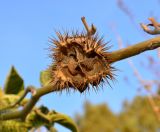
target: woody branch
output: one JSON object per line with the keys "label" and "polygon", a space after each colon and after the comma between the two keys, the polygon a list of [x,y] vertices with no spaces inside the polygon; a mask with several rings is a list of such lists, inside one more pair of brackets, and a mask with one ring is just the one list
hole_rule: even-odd
{"label": "woody branch", "polygon": [[[110,60],[109,63],[114,63],[121,60],[137,55],[148,50],[153,50],[159,47],[160,47],[160,37],[155,37],[155,38],[142,42],[127,47],[119,50],[108,53],[107,56],[109,59]],[[35,88],[34,93],[29,101],[24,107],[23,109],[15,112],[1,114],[0,116],[0,120],[19,119],[25,120],[25,119],[28,114],[33,108],[39,99],[41,97],[49,93],[54,92],[56,92],[52,90],[55,89],[57,87],[56,83],[54,84],[36,89]],[[89,37],[92,35],[94,35],[96,31],[96,29],[92,24],[91,28],[89,28],[85,20],[85,17],[82,17],[81,19],[87,31]],[[160,32],[156,30],[159,29],[159,23],[158,25],[153,21],[152,20],[152,24],[147,26],[152,26],[152,25],[157,29],[152,31],[147,29],[146,26],[145,26],[141,24],[143,30],[149,33],[153,33],[154,32],[156,34],[160,33]],[[24,97],[21,97],[20,100],[21,101]],[[156,27],[157,25],[158,27],[158,28]],[[20,103],[19,101],[18,103]]]}

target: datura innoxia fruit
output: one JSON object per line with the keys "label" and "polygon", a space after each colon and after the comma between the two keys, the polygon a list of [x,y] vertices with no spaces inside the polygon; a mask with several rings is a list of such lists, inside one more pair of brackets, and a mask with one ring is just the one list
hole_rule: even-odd
{"label": "datura innoxia fruit", "polygon": [[61,34],[60,32],[56,32],[58,39],[51,39],[52,46],[51,47],[52,55],[51,53],[51,58],[53,58],[53,63],[50,67],[49,69],[51,78],[52,78],[52,83],[56,84],[56,88],[55,86],[53,90],[56,91],[60,91],[64,89],[69,90],[67,89],[72,88],[76,90],[79,90],[81,93],[87,89],[90,89],[90,87],[97,89],[100,83],[107,81],[109,85],[108,79],[112,80],[114,79],[113,72],[115,69],[110,64],[111,60],[109,58],[109,51],[108,53],[109,48],[107,44],[103,42],[103,39],[98,37],[95,26],[92,24],[91,28],[89,28],[85,20],[85,17],[82,17],[81,19],[87,31],[86,33],[84,32],[81,33],[77,32],[72,32],[72,34],[66,33]]}
{"label": "datura innoxia fruit", "polygon": [[70,35],[67,33],[61,34],[60,32],[56,32],[58,39],[52,39],[53,44],[51,48],[52,52],[52,57],[54,61],[51,67],[50,66],[51,71],[51,75],[53,79],[52,82],[56,83],[57,85],[57,89],[55,90],[62,90],[67,88],[73,88],[82,92],[88,88],[92,87],[97,89],[99,84],[102,82],[107,81],[108,83],[108,79],[114,80],[113,79],[113,75],[112,71],[115,69],[110,65],[108,56],[106,55],[110,52],[106,51],[109,49],[106,46],[107,43],[103,43],[103,41],[101,37],[99,40],[98,35],[90,35],[83,33],[79,33],[77,32]]}

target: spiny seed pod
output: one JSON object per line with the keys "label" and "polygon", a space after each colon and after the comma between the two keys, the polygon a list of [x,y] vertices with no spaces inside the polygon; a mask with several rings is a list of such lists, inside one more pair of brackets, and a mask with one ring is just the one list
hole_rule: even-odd
{"label": "spiny seed pod", "polygon": [[112,72],[114,68],[110,66],[109,60],[107,56],[108,54],[107,50],[106,45],[102,40],[98,38],[98,35],[90,35],[83,33],[79,33],[77,32],[70,35],[68,33],[62,34],[58,32],[56,32],[58,39],[52,39],[52,41],[54,45],[52,48],[52,57],[54,61],[53,65],[51,67],[53,82],[57,81],[56,82],[57,86],[57,90],[61,90],[65,88],[73,88],[78,90],[82,92],[91,86],[93,86],[93,88],[98,88],[98,85],[106,80],[108,83],[108,79],[113,79],[113,75]]}

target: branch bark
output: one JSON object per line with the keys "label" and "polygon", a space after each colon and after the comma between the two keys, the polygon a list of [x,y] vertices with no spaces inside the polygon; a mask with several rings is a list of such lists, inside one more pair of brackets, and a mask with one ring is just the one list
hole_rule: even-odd
{"label": "branch bark", "polygon": [[152,50],[156,49],[156,48],[160,47],[160,37],[155,37],[155,38],[142,42],[135,44],[119,50],[115,51],[112,52],[107,55],[110,61],[109,62],[109,63],[113,63],[127,58],[137,55],[145,51]]}
{"label": "branch bark", "polygon": [[[133,45],[127,47],[116,51],[111,52],[107,54],[106,55],[109,61],[109,63],[114,63],[121,60],[137,55],[145,51],[156,49],[156,48],[160,47],[160,37],[155,37],[155,38]],[[8,113],[1,113],[0,118],[0,120],[5,120],[16,119],[20,118],[19,119],[25,120],[25,119],[28,114],[33,108],[39,99],[41,97],[49,93],[54,92],[53,89],[56,89],[57,85],[55,82],[54,84],[39,88],[39,89],[34,90],[34,93],[29,101],[24,107],[22,110],[14,112]],[[84,17],[82,17],[82,21],[85,26],[86,29],[89,35],[93,35],[96,31],[96,29],[93,25],[91,26],[93,27],[89,28],[86,22]],[[20,99],[19,101],[14,104],[15,105],[19,103],[24,97],[26,94],[25,92],[24,94]]]}
{"label": "branch bark", "polygon": [[5,113],[0,115],[0,120],[7,120],[21,118],[19,119],[25,120],[25,119],[28,114],[32,109],[35,105],[41,96],[45,95],[49,93],[53,92],[54,87],[56,87],[56,84],[52,84],[54,85],[50,85],[37,89],[36,88],[35,94],[33,94],[31,98],[27,104],[26,104],[22,110],[9,113]]}
{"label": "branch bark", "polygon": [[[126,48],[121,49],[116,51],[110,52],[112,53],[107,54],[107,58],[108,57],[110,61],[109,63],[113,63],[130,57],[137,55],[143,52],[148,50],[152,50],[156,48],[160,47],[160,37],[157,37],[152,39],[130,46],[129,46]],[[35,105],[41,96],[45,95],[49,93],[54,92],[53,89],[57,89],[54,87],[57,87],[56,84],[54,84],[52,85],[47,86],[37,89],[36,88],[35,94],[33,94],[31,99],[29,101],[24,107],[21,111],[17,111],[12,113],[7,113],[0,115],[0,120],[6,120],[20,118],[23,120],[25,119],[28,114],[32,109]]]}

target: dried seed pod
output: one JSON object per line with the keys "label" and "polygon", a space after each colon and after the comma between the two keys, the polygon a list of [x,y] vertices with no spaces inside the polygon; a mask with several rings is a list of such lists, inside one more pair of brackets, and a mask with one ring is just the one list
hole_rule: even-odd
{"label": "dried seed pod", "polygon": [[107,53],[108,48],[106,48],[106,44],[103,43],[102,39],[98,39],[98,35],[93,35],[89,36],[88,34],[80,33],[73,33],[72,35],[68,35],[68,33],[67,33],[63,35],[59,32],[57,32],[58,40],[56,39],[52,39],[52,41],[54,45],[52,48],[52,57],[54,61],[52,66],[51,67],[53,82],[57,81],[56,82],[58,86],[56,90],[61,90],[65,88],[73,88],[78,90],[82,92],[91,86],[98,88],[98,85],[106,79],[108,83],[108,79],[113,79],[113,75],[112,72],[114,68],[110,66],[109,61],[107,56],[108,52]]}

